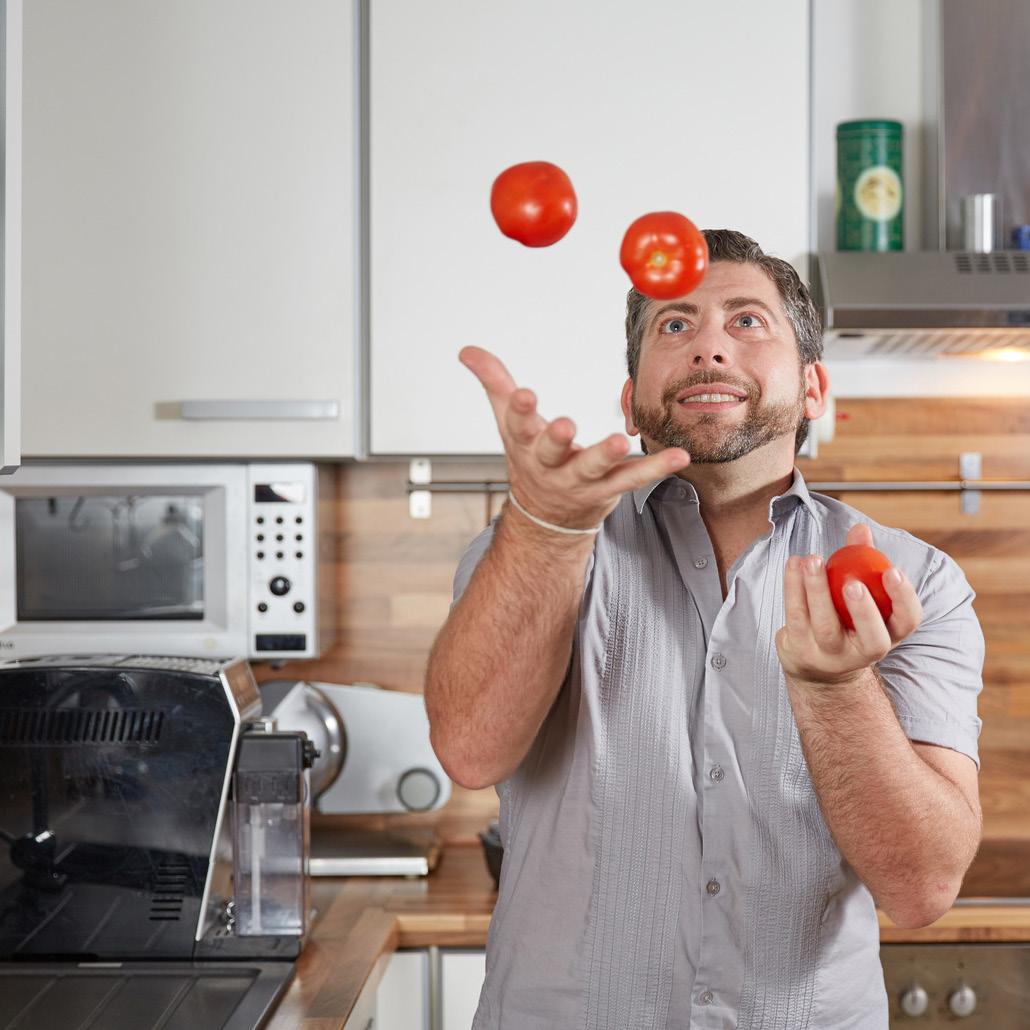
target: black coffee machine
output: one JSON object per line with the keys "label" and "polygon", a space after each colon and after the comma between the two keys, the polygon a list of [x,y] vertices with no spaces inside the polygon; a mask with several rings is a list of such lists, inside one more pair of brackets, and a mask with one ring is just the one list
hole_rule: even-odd
{"label": "black coffee machine", "polygon": [[[89,982],[88,1003],[95,1006],[98,975],[113,999],[122,999],[111,1025],[125,1026],[127,1000],[139,993],[140,1015],[154,1013],[154,1025],[196,1027],[197,1010],[205,1013],[205,1026],[259,1026],[290,978],[305,936],[309,911],[309,824],[308,773],[314,750],[303,732],[278,732],[260,723],[261,699],[249,665],[244,662],[133,656],[93,656],[0,663],[0,1025],[17,1024],[31,1011],[30,1025],[62,1025],[44,1015],[61,993],[68,995],[54,1012],[67,1018]],[[148,979],[145,991],[130,979],[137,974]],[[126,978],[118,987],[107,983],[113,976]],[[225,1011],[219,1023],[211,1004]]]}

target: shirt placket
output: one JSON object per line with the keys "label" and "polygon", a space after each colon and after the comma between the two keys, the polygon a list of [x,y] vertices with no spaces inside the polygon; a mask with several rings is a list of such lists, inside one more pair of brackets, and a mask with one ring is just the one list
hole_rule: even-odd
{"label": "shirt placket", "polygon": [[694,984],[691,993],[691,1027],[718,1030],[736,1027],[743,967],[737,918],[743,906],[745,886],[740,869],[739,841],[735,841],[747,817],[747,799],[740,773],[739,749],[747,743],[740,738],[743,727],[732,725],[724,703],[734,691],[733,678],[748,674],[742,667],[740,643],[733,647],[732,627],[733,585],[724,604],[714,550],[695,503],[687,501],[688,494],[675,491],[670,501],[677,500],[675,511],[666,509],[666,526],[681,575],[694,600],[703,624],[706,644],[702,705],[694,745],[700,752],[695,764],[695,785],[699,802],[699,825],[702,848],[700,875],[692,888],[700,892],[701,923]]}

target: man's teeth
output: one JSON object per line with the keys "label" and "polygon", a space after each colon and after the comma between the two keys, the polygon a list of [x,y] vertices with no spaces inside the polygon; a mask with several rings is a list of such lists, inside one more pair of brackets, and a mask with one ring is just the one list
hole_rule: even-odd
{"label": "man's teeth", "polygon": [[714,394],[701,394],[690,396],[685,398],[679,403],[718,403],[743,400],[736,395]]}

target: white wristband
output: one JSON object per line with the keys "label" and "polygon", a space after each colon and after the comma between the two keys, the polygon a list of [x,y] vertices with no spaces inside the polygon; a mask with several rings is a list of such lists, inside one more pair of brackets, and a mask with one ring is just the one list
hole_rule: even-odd
{"label": "white wristband", "polygon": [[552,524],[533,515],[522,506],[515,497],[513,493],[509,488],[508,498],[517,510],[534,523],[543,528],[560,533],[572,535],[592,535],[598,533],[602,527],[598,526],[593,528],[570,528]]}

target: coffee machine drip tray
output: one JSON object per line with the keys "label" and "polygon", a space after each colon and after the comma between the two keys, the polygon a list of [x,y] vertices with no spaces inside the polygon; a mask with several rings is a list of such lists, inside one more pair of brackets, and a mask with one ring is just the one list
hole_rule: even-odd
{"label": "coffee machine drip tray", "polygon": [[257,963],[119,962],[78,963],[0,962],[0,1027],[23,1030],[34,1027],[68,1030],[87,1025],[93,1030],[255,1030],[265,1025],[296,970],[292,962]]}

